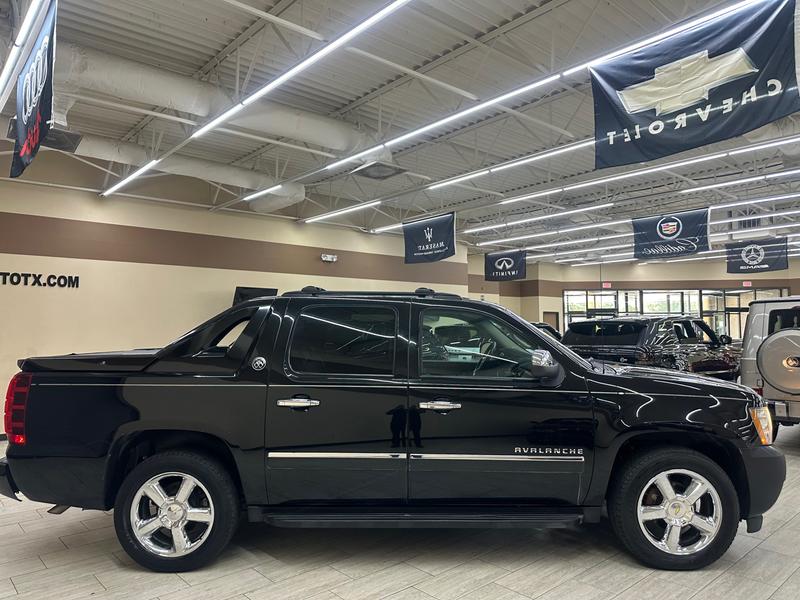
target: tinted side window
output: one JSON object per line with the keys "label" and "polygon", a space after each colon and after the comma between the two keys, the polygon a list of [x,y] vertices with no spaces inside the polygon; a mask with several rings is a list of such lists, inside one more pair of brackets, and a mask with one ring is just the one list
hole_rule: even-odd
{"label": "tinted side window", "polygon": [[473,310],[443,309],[425,309],[422,314],[420,351],[421,355],[421,376],[491,377],[496,378],[530,378],[531,352],[539,348],[538,341],[531,336],[523,336],[506,324],[484,313]]}
{"label": "tinted side window", "polygon": [[311,307],[302,311],[295,326],[289,352],[289,363],[293,371],[309,373],[391,375],[393,371],[397,325],[397,314],[392,308],[371,306],[365,305]]}
{"label": "tinted side window", "polygon": [[784,329],[796,328],[800,328],[800,308],[796,308],[776,310],[769,311],[769,326],[768,333],[771,334]]}

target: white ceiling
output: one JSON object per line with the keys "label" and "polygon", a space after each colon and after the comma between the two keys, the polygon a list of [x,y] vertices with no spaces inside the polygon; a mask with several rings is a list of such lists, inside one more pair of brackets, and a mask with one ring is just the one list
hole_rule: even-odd
{"label": "white ceiling", "polygon": [[[484,100],[661,31],[675,23],[727,4],[716,0],[414,0],[353,41],[352,46],[412,71],[414,76],[370,58],[340,50],[275,91],[270,99],[355,124],[383,139],[394,137]],[[702,182],[778,170],[795,164],[779,148],[754,152],[506,206],[497,206],[498,199],[636,169],[645,165],[593,172],[593,150],[588,148],[454,186],[424,190],[433,182],[593,136],[593,106],[587,77],[583,75],[518,96],[504,105],[509,111],[493,107],[419,137],[394,150],[394,161],[410,172],[380,182],[338,171],[306,178],[307,201],[281,212],[299,219],[378,198],[387,199],[378,209],[369,209],[338,218],[339,223],[368,229],[427,212],[458,211],[460,228],[515,219],[610,201],[616,202],[614,208],[462,237],[472,242],[596,222],[601,230],[603,221],[796,190],[791,178],[694,194],[676,194],[677,190]],[[215,83],[230,91],[252,69],[247,92],[258,88],[321,46],[321,42],[221,0],[59,0],[59,39]],[[333,160],[306,152],[214,132],[182,148],[180,154],[245,166],[286,180],[316,169]],[[387,0],[241,0],[248,5],[333,39],[385,5]],[[163,150],[182,141],[187,133],[177,123],[79,101],[69,113],[69,126],[78,131],[145,143],[159,136]],[[658,164],[752,143],[740,138],[653,163]],[[768,225],[769,211],[800,206],[794,201],[753,207]],[[0,15],[10,16],[10,0],[0,0]],[[575,238],[598,234],[590,230],[574,234]],[[163,107],[134,105],[130,106],[160,111]],[[783,149],[800,154],[800,146]]]}

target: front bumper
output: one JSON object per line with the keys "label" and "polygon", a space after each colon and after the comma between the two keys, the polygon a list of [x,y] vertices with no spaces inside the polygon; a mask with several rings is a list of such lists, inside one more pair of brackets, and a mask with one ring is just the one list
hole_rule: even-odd
{"label": "front bumper", "polygon": [[19,490],[18,489],[11,475],[6,458],[2,457],[0,460],[0,495],[19,500],[19,499],[16,495]]}
{"label": "front bumper", "polygon": [[782,489],[786,474],[786,464],[784,455],[776,449],[770,446],[760,446],[751,448],[740,449],[747,479],[749,505],[742,508],[742,518],[750,518],[762,515],[774,505],[778,498]]}

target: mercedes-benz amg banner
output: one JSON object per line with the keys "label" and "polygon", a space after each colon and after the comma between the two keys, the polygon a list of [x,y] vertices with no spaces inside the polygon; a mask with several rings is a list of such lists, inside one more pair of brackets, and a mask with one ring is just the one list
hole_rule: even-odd
{"label": "mercedes-benz amg banner", "polygon": [[595,166],[600,168],[648,161],[740,135],[800,110],[800,95],[797,88],[795,45],[795,0],[762,0],[632,52],[590,68],[595,112]]}
{"label": "mercedes-benz amg banner", "polygon": [[685,256],[709,249],[708,238],[708,209],[701,209],[691,211],[660,216],[640,218],[632,220],[634,236],[634,254],[635,258],[660,259]]}
{"label": "mercedes-benz amg banner", "polygon": [[403,224],[403,230],[405,246],[405,263],[435,262],[455,255],[455,213],[449,213],[444,215]]}
{"label": "mercedes-benz amg banner", "polygon": [[746,273],[776,271],[788,269],[788,248],[787,237],[777,238],[754,240],[726,244],[727,266],[727,273]]}
{"label": "mercedes-benz amg banner", "polygon": [[508,281],[526,278],[527,256],[526,250],[513,250],[511,251],[502,251],[485,254],[485,281]]}
{"label": "mercedes-benz amg banner", "polygon": [[31,53],[18,78],[16,102],[16,132],[14,153],[11,166],[11,177],[19,177],[35,157],[43,140],[49,131],[52,120],[53,75],[57,2],[53,0]]}

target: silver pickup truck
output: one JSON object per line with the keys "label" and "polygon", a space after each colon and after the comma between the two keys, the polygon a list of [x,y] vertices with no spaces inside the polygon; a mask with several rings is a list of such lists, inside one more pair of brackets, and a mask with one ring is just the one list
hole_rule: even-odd
{"label": "silver pickup truck", "polygon": [[752,388],[767,400],[776,422],[785,425],[800,424],[800,295],[781,298],[758,300],[751,303],[743,340],[741,367],[741,383]]}

